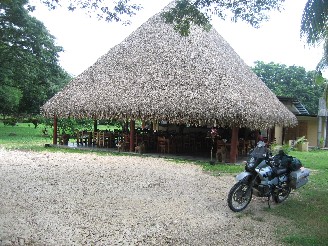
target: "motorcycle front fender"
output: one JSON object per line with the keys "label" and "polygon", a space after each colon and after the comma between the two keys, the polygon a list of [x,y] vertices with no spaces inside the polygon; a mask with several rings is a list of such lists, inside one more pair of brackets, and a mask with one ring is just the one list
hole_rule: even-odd
{"label": "motorcycle front fender", "polygon": [[240,181],[249,176],[251,176],[253,175],[249,172],[245,171],[241,173],[236,176],[236,180],[239,181]]}

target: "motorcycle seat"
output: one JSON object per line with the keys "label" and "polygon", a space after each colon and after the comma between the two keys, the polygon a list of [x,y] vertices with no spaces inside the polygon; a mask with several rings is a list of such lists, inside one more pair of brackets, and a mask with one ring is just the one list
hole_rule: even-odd
{"label": "motorcycle seat", "polygon": [[278,168],[274,169],[274,173],[278,176],[281,175],[285,173],[287,173],[287,168]]}

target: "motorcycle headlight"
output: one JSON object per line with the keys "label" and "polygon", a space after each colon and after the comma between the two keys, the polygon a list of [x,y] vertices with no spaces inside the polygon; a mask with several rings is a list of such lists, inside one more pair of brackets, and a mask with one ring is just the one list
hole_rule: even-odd
{"label": "motorcycle headlight", "polygon": [[253,169],[255,166],[255,159],[252,157],[247,163],[247,168],[249,169]]}

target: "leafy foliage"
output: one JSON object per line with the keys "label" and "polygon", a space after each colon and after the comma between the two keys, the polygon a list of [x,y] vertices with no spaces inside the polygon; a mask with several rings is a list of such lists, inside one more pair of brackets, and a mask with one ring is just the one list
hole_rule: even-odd
{"label": "leafy foliage", "polygon": [[209,16],[205,13],[200,12],[196,6],[192,4],[191,5],[189,1],[183,0],[185,1],[178,1],[176,7],[171,9],[163,14],[163,16],[167,23],[174,23],[174,28],[177,32],[178,30],[182,36],[186,36],[189,35],[190,31],[191,24],[193,23],[197,25],[205,27],[203,28],[207,30],[211,27],[211,26],[209,22]]}
{"label": "leafy foliage", "polygon": [[64,134],[65,133],[70,135],[74,135],[78,130],[88,130],[88,131],[92,130],[93,124],[93,120],[89,119],[85,119],[81,120],[77,119],[59,119],[58,122],[58,128],[60,132],[60,133]]}
{"label": "leafy foliage", "polygon": [[22,91],[19,89],[15,87],[4,85],[0,85],[0,112],[8,114],[15,113],[15,111],[18,107],[21,99],[22,97]]}
{"label": "leafy foliage", "polygon": [[328,2],[320,0],[308,0],[304,9],[301,24],[301,35],[306,38],[308,44],[315,45],[323,43],[323,55],[320,61],[318,62],[316,70],[317,70],[316,79],[319,83],[325,86],[323,96],[325,99],[327,107],[328,105],[328,85],[325,79],[322,78],[321,70],[322,70],[328,67],[328,36],[327,32],[328,22]]}
{"label": "leafy foliage", "polygon": [[273,62],[266,64],[260,61],[256,61],[253,70],[272,91],[278,96],[282,96],[286,97],[297,98],[303,104],[310,114],[317,114],[318,110],[318,103],[319,99],[322,95],[324,89],[324,85],[320,85],[315,83],[315,71],[307,71],[302,67],[295,66],[291,66],[287,67],[286,65],[273,63]]}
{"label": "leafy foliage", "polygon": [[[72,136],[75,135],[76,131],[80,131],[83,130],[87,131],[91,131],[93,127],[93,120],[91,119],[75,119],[69,118],[67,119],[58,119],[57,123],[58,131],[61,134],[68,134]],[[53,128],[53,119],[46,118],[42,117],[38,117],[38,119],[39,123],[43,124],[46,128],[50,129]],[[53,135],[53,132],[49,132],[50,135]]]}
{"label": "leafy foliage", "polygon": [[[178,0],[175,5],[163,15],[167,23],[173,24],[175,29],[182,35],[185,36],[189,34],[191,25],[195,24],[200,26],[207,30],[211,27],[210,22],[212,14],[223,19],[229,18],[234,21],[243,20],[255,27],[259,27],[260,23],[268,19],[267,13],[272,10],[280,10],[282,3],[286,0],[264,0],[260,1],[256,0],[251,0],[247,1],[243,0],[226,1],[218,0]],[[51,9],[56,8],[65,2],[68,9],[72,11],[79,9],[86,11],[90,15],[95,15],[100,19],[104,19],[107,21],[123,21],[123,23],[129,23],[129,20],[122,20],[123,16],[131,16],[137,14],[135,13],[143,7],[139,4],[131,4],[129,0],[110,1],[100,0],[70,0],[66,1],[54,0],[39,0]],[[29,7],[32,9],[35,7],[31,6]]]}
{"label": "leafy foliage", "polygon": [[176,5],[165,13],[163,15],[167,23],[173,24],[175,29],[183,36],[189,35],[191,24],[195,24],[202,27],[207,31],[210,27],[211,16],[217,16],[222,19],[226,19],[230,17],[231,20],[235,22],[241,20],[250,24],[254,27],[259,27],[260,23],[268,19],[267,13],[272,10],[280,10],[284,0],[267,0],[261,1],[253,0],[249,1],[239,0],[232,1],[212,0],[198,0],[194,1],[186,0],[178,0]]}
{"label": "leafy foliage", "polygon": [[305,6],[303,13],[301,24],[301,35],[306,38],[308,44],[314,45],[318,44],[323,43],[324,50],[322,59],[320,61],[317,66],[317,70],[325,69],[328,65],[328,36],[327,32],[328,20],[328,2],[321,0],[308,0]]}
{"label": "leafy foliage", "polygon": [[26,0],[14,0],[10,1],[4,1],[0,2],[0,73],[1,89],[4,93],[1,98],[0,113],[25,112],[38,112],[41,105],[64,85],[70,77],[58,64],[58,53],[62,51],[61,47],[55,45],[55,38],[49,33],[41,22],[30,16],[25,6],[29,2]]}
{"label": "leafy foliage", "polygon": [[320,41],[327,39],[327,35],[326,30],[328,22],[328,2],[320,0],[308,0],[305,6],[302,17],[301,29],[301,33],[305,36],[309,44],[315,44]]}
{"label": "leafy foliage", "polygon": [[[89,16],[95,16],[99,19],[104,19],[109,22],[113,21],[118,22],[122,22],[129,25],[130,21],[127,19],[123,19],[125,16],[130,17],[136,14],[136,11],[140,10],[141,6],[138,4],[129,4],[130,0],[107,1],[105,0],[67,0],[63,1],[59,0],[40,0],[43,4],[47,5],[49,9],[55,9],[61,6],[65,6],[68,10],[73,11],[77,9],[81,9],[85,11]],[[29,7],[32,11],[35,7],[30,5]]]}

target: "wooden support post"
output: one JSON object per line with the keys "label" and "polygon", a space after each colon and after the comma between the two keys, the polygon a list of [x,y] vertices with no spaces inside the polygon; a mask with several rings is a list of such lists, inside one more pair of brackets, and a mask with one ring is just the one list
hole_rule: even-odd
{"label": "wooden support post", "polygon": [[237,159],[238,143],[238,134],[239,128],[237,127],[232,127],[232,136],[231,141],[230,158],[230,163],[235,163]]}
{"label": "wooden support post", "polygon": [[128,125],[129,127],[129,122],[127,119],[124,123],[123,130],[124,133],[128,134],[129,130],[128,127],[129,129]]}
{"label": "wooden support post", "polygon": [[135,140],[134,142],[135,138],[134,140],[135,134],[135,122],[136,121],[132,120],[130,122],[130,152],[134,152],[134,148]]}
{"label": "wooden support post", "polygon": [[58,120],[56,115],[54,115],[53,130],[53,145],[57,145],[57,140],[58,134],[57,136],[58,132],[57,134],[58,127],[57,126]]}
{"label": "wooden support post", "polygon": [[145,129],[145,122],[146,121],[142,120],[142,129]]}
{"label": "wooden support post", "polygon": [[152,130],[157,131],[158,131],[159,127],[158,121],[157,120],[153,120],[155,121],[152,121],[152,127],[153,125]]}
{"label": "wooden support post", "polygon": [[318,116],[318,125],[317,140],[317,145],[320,149],[322,147],[320,142],[322,135],[322,118],[324,117]]}
{"label": "wooden support post", "polygon": [[255,135],[255,144],[259,141],[259,137],[260,135],[259,130],[256,130]]}
{"label": "wooden support post", "polygon": [[97,119],[94,119],[94,132],[97,132]]}

